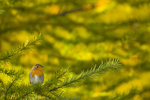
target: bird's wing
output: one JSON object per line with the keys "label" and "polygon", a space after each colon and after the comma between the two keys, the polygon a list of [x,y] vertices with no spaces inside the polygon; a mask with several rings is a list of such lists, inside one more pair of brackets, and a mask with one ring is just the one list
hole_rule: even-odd
{"label": "bird's wing", "polygon": [[31,84],[31,80],[32,76],[30,71],[29,76],[29,78]]}
{"label": "bird's wing", "polygon": [[44,78],[44,73],[41,78],[43,84]]}

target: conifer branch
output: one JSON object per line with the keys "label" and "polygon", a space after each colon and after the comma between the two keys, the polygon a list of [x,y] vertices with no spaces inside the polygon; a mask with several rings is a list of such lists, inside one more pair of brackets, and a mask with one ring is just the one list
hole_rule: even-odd
{"label": "conifer branch", "polygon": [[16,100],[20,100],[24,98],[33,92],[28,92],[23,95],[17,98],[16,99]]}
{"label": "conifer branch", "polygon": [[40,93],[39,95],[43,96],[49,99],[50,100],[54,100],[56,99],[49,96],[44,94],[45,93]]}
{"label": "conifer branch", "polygon": [[21,85],[23,86],[19,86],[18,89],[17,93],[18,95],[17,94],[18,97],[14,99],[17,100],[21,100],[25,98],[27,96],[31,94],[32,94],[33,90],[32,91],[32,86],[27,86],[29,85],[25,86],[27,85]]}
{"label": "conifer branch", "polygon": [[3,55],[0,55],[0,61],[5,61],[12,58],[13,57],[22,53],[22,51],[27,49],[32,45],[33,45],[38,41],[41,39],[41,34],[40,34],[32,40],[26,42],[21,44],[21,45],[16,48],[13,49],[8,51],[9,52],[5,52],[7,53]]}
{"label": "conifer branch", "polygon": [[102,74],[108,70],[112,70],[113,71],[121,67],[121,64],[118,59],[109,59],[106,61],[101,63],[101,65],[97,66],[96,65],[92,68],[91,69],[84,72],[84,71],[78,76],[73,75],[71,78],[66,77],[66,78],[63,83],[63,84],[56,86],[48,91],[50,92],[55,91],[59,89],[70,85],[74,83],[78,82],[83,79],[88,78],[94,75],[97,75]]}
{"label": "conifer branch", "polygon": [[61,69],[59,70],[54,73],[54,75],[53,79],[58,80],[64,76],[68,71],[68,69],[63,70],[65,69]]}
{"label": "conifer branch", "polygon": [[8,92],[10,89],[14,84],[20,77],[20,73],[18,73],[18,74],[15,78],[10,84],[8,88],[6,89],[5,96],[5,100],[7,100],[7,96]]}
{"label": "conifer branch", "polygon": [[64,72],[57,76],[56,78],[57,80],[64,76],[67,72],[68,71],[64,71]]}
{"label": "conifer branch", "polygon": [[0,68],[0,72],[6,74],[10,76],[15,75],[16,75],[17,73],[19,73],[14,70],[9,70],[2,68]]}
{"label": "conifer branch", "polygon": [[54,78],[53,76],[52,79],[47,81],[44,85],[44,87],[48,87],[54,84],[56,85],[57,84],[62,81],[61,79],[65,78],[65,73],[66,75],[68,71],[69,73],[68,69],[63,70],[65,69],[63,69],[58,70],[60,71],[55,72]]}

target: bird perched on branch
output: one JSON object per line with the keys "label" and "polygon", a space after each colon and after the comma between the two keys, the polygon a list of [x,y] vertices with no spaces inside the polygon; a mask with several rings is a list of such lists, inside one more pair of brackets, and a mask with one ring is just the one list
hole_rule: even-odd
{"label": "bird perched on branch", "polygon": [[31,84],[42,83],[43,83],[44,79],[44,74],[42,70],[42,68],[43,66],[39,64],[37,64],[33,66],[29,75],[29,79]]}

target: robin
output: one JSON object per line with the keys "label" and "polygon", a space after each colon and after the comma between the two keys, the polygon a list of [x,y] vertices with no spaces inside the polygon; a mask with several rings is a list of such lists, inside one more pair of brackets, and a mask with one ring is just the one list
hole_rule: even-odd
{"label": "robin", "polygon": [[42,70],[42,68],[43,66],[39,64],[37,64],[33,66],[29,75],[29,79],[31,84],[42,83],[43,83],[44,79],[44,74]]}

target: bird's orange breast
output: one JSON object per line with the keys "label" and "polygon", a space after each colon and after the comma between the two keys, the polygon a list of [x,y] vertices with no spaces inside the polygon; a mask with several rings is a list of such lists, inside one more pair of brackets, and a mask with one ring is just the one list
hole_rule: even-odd
{"label": "bird's orange breast", "polygon": [[31,74],[33,78],[34,75],[40,76],[38,77],[42,77],[43,73],[42,70],[37,68],[38,69],[32,70]]}

